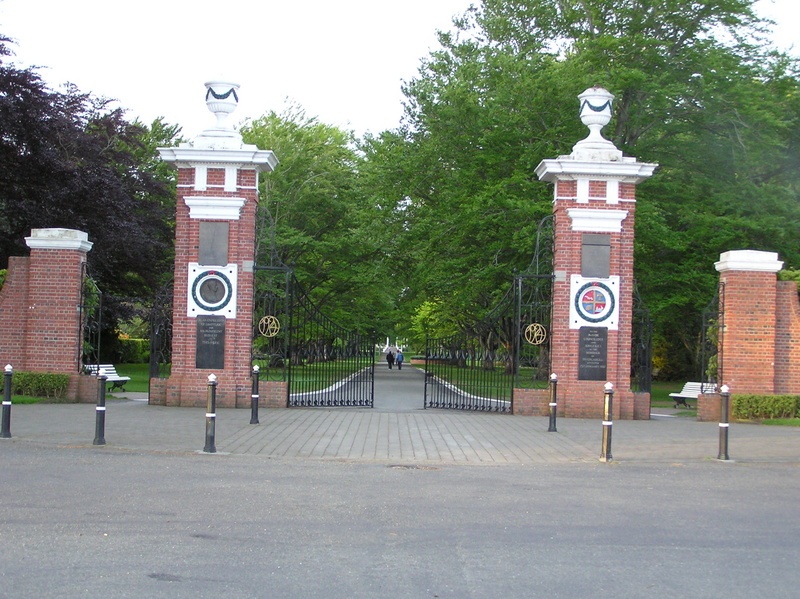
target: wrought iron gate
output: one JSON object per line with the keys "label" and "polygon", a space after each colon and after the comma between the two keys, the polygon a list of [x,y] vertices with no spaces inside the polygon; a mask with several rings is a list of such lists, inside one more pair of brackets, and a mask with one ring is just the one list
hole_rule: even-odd
{"label": "wrought iron gate", "polygon": [[281,267],[257,267],[252,363],[260,365],[259,379],[288,381],[288,407],[374,407],[374,375],[376,344],[371,337],[344,329],[329,319],[312,303],[289,269]]}
{"label": "wrought iron gate", "polygon": [[171,279],[156,293],[149,313],[150,332],[149,380],[156,378],[165,378],[169,376],[171,370],[172,350],[172,328],[174,283]]}
{"label": "wrought iron gate", "polygon": [[102,326],[102,304],[103,294],[94,280],[88,272],[86,261],[82,266],[82,283],[79,310],[79,328],[78,335],[81,340],[79,362],[79,366],[82,370],[87,365],[100,365],[100,350]]}
{"label": "wrought iron gate", "polygon": [[703,312],[702,319],[701,339],[697,359],[700,366],[699,379],[701,383],[719,384],[723,381],[722,364],[720,357],[723,339],[724,327],[724,311],[725,283],[720,281],[717,292]]}
{"label": "wrought iron gate", "polygon": [[649,312],[642,301],[637,289],[634,285],[632,338],[631,357],[631,390],[639,392],[650,392],[652,385],[652,347],[653,325]]}
{"label": "wrought iron gate", "polygon": [[424,407],[438,408],[509,413],[513,411],[513,388],[547,387],[550,371],[550,330],[552,306],[553,227],[555,218],[550,215],[540,221],[533,260],[526,271],[515,276],[508,293],[485,318],[456,335],[443,338],[427,340],[426,349]]}

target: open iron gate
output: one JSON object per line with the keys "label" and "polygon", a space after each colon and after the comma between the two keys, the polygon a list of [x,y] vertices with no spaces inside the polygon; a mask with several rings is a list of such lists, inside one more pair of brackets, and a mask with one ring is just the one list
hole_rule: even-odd
{"label": "open iron gate", "polygon": [[515,276],[508,293],[485,318],[452,336],[426,340],[424,408],[436,408],[513,413],[513,388],[545,387],[549,384],[550,364],[550,333],[552,306],[554,216],[550,215],[540,221],[533,260],[526,271]]}
{"label": "open iron gate", "polygon": [[281,267],[256,267],[256,293],[252,361],[260,367],[259,380],[279,380],[287,382],[287,406],[292,407],[374,407],[375,340],[369,336],[344,329],[325,316],[310,300],[289,269]]}

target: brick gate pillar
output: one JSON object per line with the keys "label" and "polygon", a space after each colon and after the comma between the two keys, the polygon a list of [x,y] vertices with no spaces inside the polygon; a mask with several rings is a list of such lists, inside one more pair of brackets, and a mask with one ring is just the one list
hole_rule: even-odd
{"label": "brick gate pillar", "polygon": [[551,322],[551,370],[558,375],[558,411],[573,417],[601,418],[603,414],[603,386],[608,380],[615,385],[614,418],[649,418],[649,394],[635,394],[630,390],[633,295],[633,252],[636,185],[652,175],[657,165],[637,162],[635,158],[627,157],[599,133],[611,118],[613,95],[601,88],[590,88],[579,96],[581,121],[591,130],[589,136],[575,145],[571,154],[541,161],[535,171],[540,179],[555,184],[554,203],[555,231],[553,311]]}
{"label": "brick gate pillar", "polygon": [[736,394],[773,394],[777,392],[776,383],[777,290],[778,286],[776,274],[783,266],[776,253],[749,250],[723,252],[715,266],[720,275],[723,322],[722,342],[718,355],[718,363],[721,374],[720,383],[726,383]]}
{"label": "brick gate pillar", "polygon": [[24,238],[31,251],[29,260],[27,305],[20,321],[24,335],[24,359],[22,364],[12,363],[17,370],[78,374],[82,350],[82,333],[80,317],[84,263],[92,245],[85,232],[60,228],[32,229],[31,236]]}
{"label": "brick gate pillar", "polygon": [[215,81],[206,83],[206,102],[209,110],[217,116],[217,125],[204,131],[191,142],[172,148],[159,148],[162,160],[175,164],[178,170],[176,213],[172,365],[170,377],[165,384],[159,384],[163,398],[151,398],[151,402],[182,406],[205,406],[209,373],[217,376],[217,404],[221,407],[250,407],[250,386],[256,213],[258,202],[258,176],[261,171],[271,172],[278,163],[274,153],[243,143],[241,135],[228,124],[227,117],[238,105],[238,84]]}

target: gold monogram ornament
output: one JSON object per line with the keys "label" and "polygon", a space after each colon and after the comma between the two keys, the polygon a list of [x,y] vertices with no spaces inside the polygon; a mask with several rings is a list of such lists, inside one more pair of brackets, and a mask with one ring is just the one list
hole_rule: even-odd
{"label": "gold monogram ornament", "polygon": [[534,323],[527,326],[524,332],[525,340],[532,345],[540,345],[544,343],[547,338],[547,329],[542,324]]}
{"label": "gold monogram ornament", "polygon": [[268,338],[277,336],[281,329],[280,321],[274,316],[268,315],[261,318],[258,325],[259,331],[261,335]]}

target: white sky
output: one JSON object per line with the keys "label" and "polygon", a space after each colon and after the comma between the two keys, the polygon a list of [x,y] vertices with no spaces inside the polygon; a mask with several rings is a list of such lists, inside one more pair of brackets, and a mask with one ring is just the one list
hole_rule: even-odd
{"label": "white sky", "polygon": [[[21,66],[39,65],[41,75],[54,87],[69,80],[82,91],[118,100],[129,116],[148,122],[161,115],[170,123],[182,125],[184,137],[193,137],[216,121],[204,105],[205,81],[218,78],[241,83],[239,108],[231,117],[235,122],[274,110],[281,113],[289,99],[301,105],[309,116],[318,116],[322,122],[363,133],[377,133],[398,126],[402,112],[401,83],[416,76],[420,60],[437,47],[436,30],[451,30],[452,17],[464,13],[472,0],[219,0],[137,0],[130,2],[107,0],[0,0],[0,33],[17,40],[15,61]],[[800,16],[799,0],[759,0],[758,7],[779,24],[774,40],[784,50],[793,44],[800,50],[800,35],[795,24]]]}

